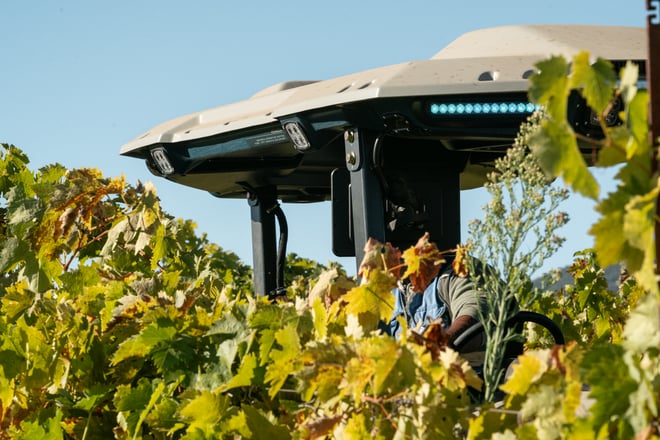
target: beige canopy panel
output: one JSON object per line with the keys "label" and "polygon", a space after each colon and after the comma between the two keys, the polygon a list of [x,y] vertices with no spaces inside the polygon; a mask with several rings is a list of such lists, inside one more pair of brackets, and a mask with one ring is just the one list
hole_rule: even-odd
{"label": "beige canopy panel", "polygon": [[156,144],[182,142],[277,122],[280,118],[302,112],[382,98],[434,95],[476,94],[526,91],[528,86],[527,78],[532,72],[535,63],[551,55],[563,55],[568,58],[583,50],[589,51],[592,56],[616,61],[643,60],[646,56],[644,28],[631,27],[612,27],[577,25],[524,25],[492,28],[474,31],[460,37],[439,52],[430,60],[416,61],[373,69],[323,81],[291,81],[275,85],[256,94],[247,100],[183,116],[157,126],[122,147],[121,154],[134,155],[142,149]]}

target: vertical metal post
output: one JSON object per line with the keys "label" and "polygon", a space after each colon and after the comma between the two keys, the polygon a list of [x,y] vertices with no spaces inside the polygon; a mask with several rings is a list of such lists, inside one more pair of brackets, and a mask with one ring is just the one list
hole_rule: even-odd
{"label": "vertical metal post", "polygon": [[[656,138],[660,135],[660,20],[660,0],[646,0],[647,12],[647,62],[646,69],[649,97],[649,136],[652,148],[652,162],[654,174],[658,172],[658,146]],[[656,220],[655,231],[655,243],[656,261],[660,255],[660,223]],[[656,218],[660,213],[660,199],[656,201]],[[660,264],[656,264],[656,273],[660,275]]]}
{"label": "vertical metal post", "polygon": [[649,122],[651,141],[657,147],[657,139],[660,134],[660,0],[647,0],[647,8],[648,12],[647,23],[647,43],[648,57],[646,69],[647,74],[649,97],[650,95]]}
{"label": "vertical metal post", "polygon": [[251,212],[252,245],[253,255],[253,278],[255,294],[261,296],[268,295],[276,289],[276,275],[277,259],[275,217],[271,209],[277,204],[276,191],[274,187],[268,187],[249,194],[248,201]]}
{"label": "vertical metal post", "polygon": [[[657,174],[658,170],[658,152],[660,149],[660,144],[657,140],[660,135],[660,18],[660,0],[647,0],[647,46],[648,56],[646,69],[649,95],[649,135],[652,148],[654,173]],[[657,218],[660,218],[660,196],[656,201],[655,246],[656,274],[660,275],[660,265],[657,261],[660,256],[660,223]],[[658,312],[660,318],[660,306]]]}
{"label": "vertical metal post", "polygon": [[373,150],[376,139],[375,135],[367,130],[355,129],[346,129],[345,134],[345,142],[346,162],[350,175],[350,190],[353,231],[353,240],[355,248],[356,263],[358,270],[364,255],[364,245],[370,237],[383,242],[385,241],[384,208],[383,196],[381,186],[373,167]]}

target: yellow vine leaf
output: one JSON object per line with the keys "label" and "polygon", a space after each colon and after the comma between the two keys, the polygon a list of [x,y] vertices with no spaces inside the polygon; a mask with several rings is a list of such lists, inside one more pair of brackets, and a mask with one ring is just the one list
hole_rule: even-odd
{"label": "yellow vine leaf", "polygon": [[372,270],[365,273],[365,277],[361,285],[353,288],[345,295],[343,299],[346,304],[345,310],[347,314],[352,314],[358,317],[362,326],[367,330],[375,328],[379,320],[389,320],[394,309],[394,296],[391,292],[396,286],[397,280],[392,274],[378,270]]}
{"label": "yellow vine leaf", "polygon": [[442,350],[440,353],[439,362],[443,367],[444,375],[440,379],[440,383],[451,391],[455,391],[464,389],[468,386],[481,391],[482,381],[474,370],[470,366],[468,362],[464,359],[454,350]]}
{"label": "yellow vine leaf", "polygon": [[452,263],[452,267],[455,273],[460,277],[465,278],[469,275],[468,266],[468,255],[469,247],[465,246],[457,245],[455,258]]}
{"label": "yellow vine leaf", "polygon": [[363,277],[366,273],[375,269],[389,272],[396,277],[399,276],[401,265],[401,253],[399,249],[392,246],[389,242],[384,244],[375,239],[369,238],[364,248],[364,256],[360,264],[358,272],[358,276]]}
{"label": "yellow vine leaf", "polygon": [[408,248],[402,255],[406,269],[401,278],[409,278],[415,292],[423,292],[431,282],[438,274],[441,266],[445,261],[442,256],[436,245],[430,241],[430,235],[427,231],[418,241],[415,246]]}
{"label": "yellow vine leaf", "polygon": [[322,272],[318,280],[308,295],[308,305],[312,306],[316,299],[320,299],[326,309],[330,307],[330,305],[339,299],[355,286],[355,282],[347,277],[340,275],[337,269],[332,269]]}
{"label": "yellow vine leaf", "polygon": [[547,368],[546,363],[542,362],[539,355],[547,354],[547,350],[536,353],[532,352],[524,354],[518,358],[518,364],[512,365],[513,373],[507,382],[500,387],[505,392],[512,395],[522,395],[526,394],[531,386]]}

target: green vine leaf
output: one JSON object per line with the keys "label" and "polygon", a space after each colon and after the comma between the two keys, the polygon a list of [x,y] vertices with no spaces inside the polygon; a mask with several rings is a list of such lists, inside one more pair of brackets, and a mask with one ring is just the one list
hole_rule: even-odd
{"label": "green vine leaf", "polygon": [[301,368],[300,357],[301,346],[300,339],[294,324],[290,323],[283,328],[275,332],[275,341],[279,347],[273,348],[270,352],[270,358],[272,362],[268,365],[266,370],[265,381],[270,384],[269,394],[272,398],[277,394],[290,374],[296,372]]}
{"label": "green vine leaf", "polygon": [[382,270],[375,269],[365,272],[365,279],[361,285],[353,288],[342,298],[346,304],[345,310],[347,314],[351,314],[358,317],[360,323],[364,329],[368,331],[376,328],[380,320],[385,321],[389,319],[394,309],[394,295],[391,294],[391,290],[396,286],[397,279],[390,273]]}
{"label": "green vine leaf", "polygon": [[216,426],[225,414],[231,405],[228,396],[208,391],[203,391],[181,407],[180,414],[189,424],[187,431],[193,433],[198,430],[208,435],[210,435],[216,432]]}
{"label": "green vine leaf", "polygon": [[579,150],[574,132],[568,123],[560,119],[553,118],[543,120],[539,129],[529,137],[529,145],[545,172],[552,177],[562,176],[565,183],[581,194],[592,199],[597,199],[599,192],[599,185],[588,169],[587,165]]}
{"label": "green vine leaf", "polygon": [[591,64],[589,53],[585,52],[581,52],[573,57],[572,71],[570,79],[570,87],[573,89],[581,89],[587,101],[587,105],[600,114],[604,113],[612,101],[613,97],[613,91],[616,85],[616,75],[610,62],[600,58]]}
{"label": "green vine leaf", "polygon": [[172,340],[176,333],[176,328],[172,325],[160,326],[157,322],[144,328],[141,333],[130,338],[120,344],[112,359],[112,365],[116,365],[125,360],[132,357],[145,357],[157,346],[162,343],[168,342]]}
{"label": "green vine leaf", "polygon": [[529,98],[535,103],[544,106],[545,111],[550,118],[558,121],[562,121],[566,119],[568,93],[570,89],[570,84],[567,77],[569,66],[565,59],[559,56],[555,56],[536,64],[537,72],[530,77]]}
{"label": "green vine leaf", "polygon": [[587,165],[579,150],[574,132],[567,121],[568,98],[572,87],[582,85],[586,82],[590,82],[588,99],[598,105],[602,105],[605,84],[608,83],[608,76],[602,72],[604,67],[599,65],[595,68],[587,67],[588,55],[581,52],[574,61],[574,73],[573,82],[569,81],[567,74],[569,66],[564,57],[554,57],[536,64],[539,71],[530,78],[529,96],[533,102],[542,106],[544,110],[544,117],[539,130],[530,136],[529,145],[547,174],[552,177],[563,176],[564,181],[578,192],[593,199],[598,198],[599,188],[598,183],[588,170]]}
{"label": "green vine leaf", "polygon": [[624,340],[623,344],[626,349],[639,354],[660,358],[660,317],[660,310],[656,298],[652,295],[647,295],[641,299],[637,307],[632,311],[624,329]]}
{"label": "green vine leaf", "polygon": [[252,353],[247,353],[242,359],[238,370],[234,376],[226,383],[221,386],[219,390],[222,393],[234,388],[250,386],[255,375],[255,370],[257,367],[257,361],[256,356]]}

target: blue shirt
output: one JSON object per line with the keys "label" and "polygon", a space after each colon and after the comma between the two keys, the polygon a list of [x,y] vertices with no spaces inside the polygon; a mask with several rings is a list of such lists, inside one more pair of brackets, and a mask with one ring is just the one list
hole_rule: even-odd
{"label": "blue shirt", "polygon": [[392,317],[388,323],[383,323],[380,327],[386,334],[399,338],[402,327],[398,320],[402,317],[406,320],[408,328],[422,334],[430,324],[440,319],[444,327],[448,328],[455,318],[462,316],[469,316],[475,319],[479,319],[479,309],[483,309],[485,305],[484,292],[476,288],[473,282],[467,277],[460,277],[453,270],[452,266],[449,262],[443,268],[438,275],[421,294],[403,289],[398,288],[391,291],[395,296],[395,305]]}
{"label": "blue shirt", "polygon": [[[407,295],[406,290],[398,288],[392,291],[395,296],[395,305],[392,317],[389,323],[382,326],[383,330],[391,336],[398,338],[402,330],[402,326],[397,318],[403,316],[407,323],[409,329],[414,329],[420,334],[424,332],[429,325],[440,318],[446,328],[449,324],[449,317],[447,313],[447,305],[439,298],[438,289],[441,277],[436,277],[429,285],[422,294],[417,294]],[[409,296],[409,303],[407,298]]]}

